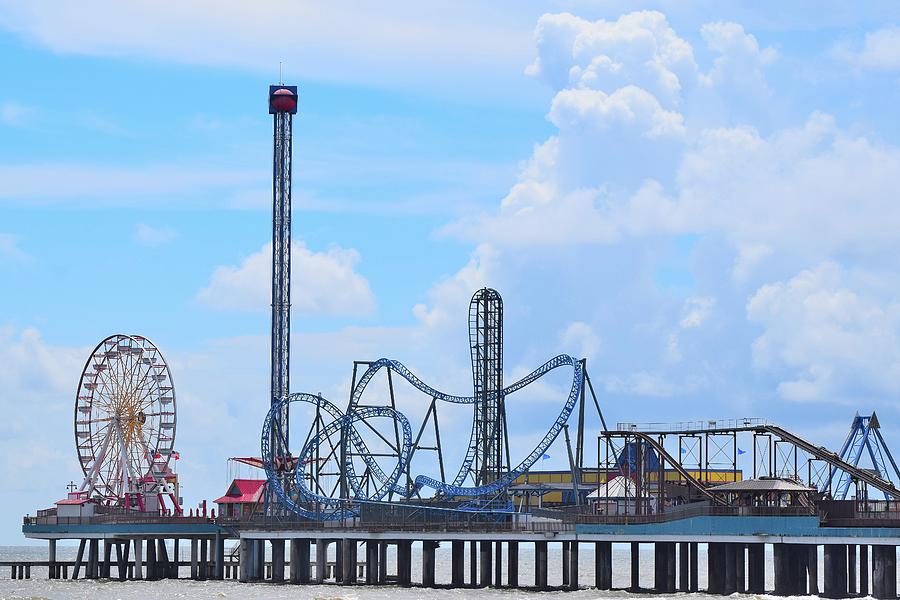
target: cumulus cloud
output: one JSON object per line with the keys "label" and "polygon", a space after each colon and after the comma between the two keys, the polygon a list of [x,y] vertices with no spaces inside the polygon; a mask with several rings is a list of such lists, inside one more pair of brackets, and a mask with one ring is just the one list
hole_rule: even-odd
{"label": "cumulus cloud", "polygon": [[[691,45],[674,31],[662,13],[645,11],[627,14],[614,21],[588,21],[569,14],[546,15],[540,19],[536,32],[538,56],[527,71],[553,86],[555,93],[547,117],[559,132],[537,146],[496,213],[470,216],[443,229],[448,234],[474,240],[492,239],[508,244],[612,243],[627,235],[708,231],[705,214],[696,215],[692,203],[693,167],[697,155],[719,140],[735,139],[734,155],[743,141],[761,146],[755,129],[730,126],[710,127],[705,114],[693,126],[683,109],[702,114],[703,104],[749,94],[764,98],[769,92],[763,69],[776,56],[736,23],[720,22],[705,25],[701,32],[715,60],[707,72],[697,64]],[[720,198],[723,190],[708,184],[703,190]],[[727,165],[728,154],[710,159]]]}
{"label": "cumulus cloud", "polygon": [[[375,307],[375,300],[367,280],[354,270],[360,258],[357,251],[334,246],[323,252],[310,251],[302,242],[293,242],[292,247],[292,281],[296,284],[302,282],[304,293],[293,295],[293,308],[305,314],[316,314],[362,316],[371,313]],[[270,242],[261,249],[245,258],[236,266],[221,266],[215,269],[207,286],[198,292],[197,301],[214,309],[256,311],[268,311],[271,304],[271,280],[272,248]]]}
{"label": "cumulus cloud", "polygon": [[772,48],[760,48],[755,36],[748,34],[740,24],[728,22],[717,22],[704,25],[701,29],[702,36],[709,48],[720,55],[714,60],[714,66],[704,77],[704,81],[712,85],[730,85],[735,89],[754,94],[768,95],[769,89],[765,78],[764,67],[773,61],[778,53]]}
{"label": "cumulus cloud", "polygon": [[[760,287],[747,304],[747,317],[764,329],[753,345],[753,356],[756,367],[784,376],[778,387],[779,394],[787,400],[843,402],[862,399],[867,395],[893,394],[900,382],[900,304],[896,300],[896,290],[884,290],[884,279],[849,273],[838,264],[830,261],[801,272],[787,281],[771,283]],[[882,279],[874,288],[871,281]]]}
{"label": "cumulus cloud", "polygon": [[539,19],[535,33],[538,56],[526,72],[542,79],[556,89],[579,88],[613,90],[632,83],[669,102],[677,102],[685,81],[695,79],[697,69],[691,46],[673,31],[664,14],[654,11],[642,11],[623,15],[616,21],[597,20],[592,22],[569,14],[546,14]]}
{"label": "cumulus cloud", "polygon": [[156,227],[141,223],[136,226],[135,231],[135,238],[138,243],[148,246],[157,246],[164,245],[173,241],[177,238],[177,232],[170,227]]}
{"label": "cumulus cloud", "polygon": [[833,54],[839,59],[843,60],[860,69],[869,70],[894,71],[900,69],[900,27],[894,26],[889,26],[878,30],[867,33],[864,38],[861,47],[855,47],[847,42],[838,43],[833,50]]}

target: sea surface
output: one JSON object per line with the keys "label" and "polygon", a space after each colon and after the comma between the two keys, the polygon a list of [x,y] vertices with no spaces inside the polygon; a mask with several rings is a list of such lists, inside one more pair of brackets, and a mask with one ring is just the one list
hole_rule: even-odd
{"label": "sea surface", "polygon": [[[528,590],[482,589],[444,589],[400,588],[392,585],[346,587],[335,585],[242,584],[235,581],[213,581],[197,582],[186,579],[149,582],[138,581],[70,580],[48,580],[46,568],[33,568],[31,580],[12,580],[7,566],[0,569],[0,596],[3,600],[22,599],[102,599],[143,600],[159,598],[186,598],[192,600],[219,599],[223,598],[336,600],[341,599],[406,600],[424,598],[431,600],[475,598],[494,598],[499,599],[526,598],[541,600],[561,599],[582,600],[595,598],[607,600],[648,597],[663,599],[665,595],[628,593],[621,591],[601,591],[586,588],[578,591],[552,591],[540,593]],[[630,546],[616,544],[613,548],[613,586],[620,588],[628,587],[630,578]],[[0,561],[17,560],[47,560],[47,546],[12,547],[0,547]],[[591,544],[582,544],[579,555],[579,583],[583,586],[593,584],[594,557]],[[534,583],[533,552],[528,544],[520,544],[519,559],[519,584],[530,585]],[[550,586],[561,585],[562,555],[560,544],[550,544],[548,577]],[[448,584],[450,579],[450,558],[449,543],[436,550],[436,576],[438,584]],[[651,544],[645,544],[641,553],[641,585],[649,589],[653,583],[653,552]],[[419,547],[413,546],[413,581],[421,581],[421,553]],[[699,553],[699,577],[701,590],[706,584],[706,550],[701,546]],[[59,546],[57,552],[59,560],[74,560],[77,546]],[[771,553],[767,561],[767,584],[770,589],[773,583]],[[189,545],[182,541],[180,552],[182,560],[189,560]],[[680,599],[711,598],[704,594],[678,594]],[[392,551],[389,555],[389,573],[395,572]],[[769,596],[745,595],[734,595],[738,598],[765,598]],[[180,576],[187,577],[190,569],[182,566]],[[823,573],[821,552],[819,573]],[[359,558],[364,561],[364,553],[361,548]]]}

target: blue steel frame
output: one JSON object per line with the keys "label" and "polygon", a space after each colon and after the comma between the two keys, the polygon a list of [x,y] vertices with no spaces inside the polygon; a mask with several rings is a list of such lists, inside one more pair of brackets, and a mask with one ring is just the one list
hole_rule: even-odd
{"label": "blue steel frame", "polygon": [[[849,433],[839,454],[840,458],[858,468],[863,456],[863,450],[867,452],[874,468],[882,479],[892,482],[900,481],[900,470],[880,432],[880,425],[874,412],[871,416],[863,416],[856,414],[853,419]],[[852,479],[846,471],[839,470],[832,468],[829,484],[834,492],[834,499],[841,500],[846,499],[849,492]],[[888,460],[896,478],[894,479],[888,469]]]}
{"label": "blue steel frame", "polygon": [[[381,501],[390,491],[406,495],[408,491],[399,482],[403,476],[408,475],[412,437],[410,425],[405,415],[388,407],[359,406],[366,387],[378,371],[387,367],[396,372],[414,387],[433,399],[456,404],[475,404],[476,396],[455,396],[438,391],[422,381],[399,361],[383,358],[371,364],[352,392],[347,411],[343,413],[332,403],[322,397],[309,394],[292,394],[271,407],[264,423],[261,439],[261,451],[271,490],[287,510],[302,517],[318,520],[339,520],[356,514],[354,509],[347,507],[352,503]],[[572,384],[564,405],[548,431],[534,449],[516,466],[499,478],[485,485],[467,487],[455,483],[469,472],[474,455],[470,448],[454,482],[449,484],[424,475],[417,475],[414,480],[415,491],[429,488],[448,498],[458,496],[481,497],[494,495],[507,487],[541,458],[563,429],[580,397],[584,383],[583,362],[568,355],[559,355],[548,361],[528,375],[499,392],[504,398],[524,388],[553,370],[567,366],[573,367]],[[317,406],[333,419],[319,434],[309,440],[298,457],[294,471],[294,485],[297,492],[296,500],[285,490],[276,467],[277,459],[270,441],[278,417],[286,406],[294,402],[305,402]],[[333,498],[314,493],[306,484],[306,467],[311,462],[310,457],[324,440],[340,430],[344,475],[354,495],[348,498]],[[365,443],[353,425],[358,421],[378,417],[394,418],[400,425],[403,433],[396,467],[387,475],[368,453]],[[373,493],[366,494],[347,448],[351,445],[365,462],[370,475],[382,483]],[[324,510],[312,510],[302,505],[301,501],[321,506]]]}

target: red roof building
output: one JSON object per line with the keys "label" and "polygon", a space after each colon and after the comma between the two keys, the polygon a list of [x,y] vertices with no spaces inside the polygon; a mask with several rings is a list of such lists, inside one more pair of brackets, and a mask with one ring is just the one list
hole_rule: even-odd
{"label": "red roof building", "polygon": [[241,518],[248,517],[254,514],[262,514],[264,508],[262,498],[267,480],[241,479],[234,479],[230,485],[225,495],[215,500],[219,508],[219,515],[228,518]]}

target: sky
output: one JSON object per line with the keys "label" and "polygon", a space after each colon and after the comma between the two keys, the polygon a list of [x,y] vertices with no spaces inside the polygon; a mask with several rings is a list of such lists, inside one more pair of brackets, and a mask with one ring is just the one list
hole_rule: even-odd
{"label": "sky", "polygon": [[[499,2],[262,2],[16,2],[0,0],[0,414],[0,461],[7,475],[0,501],[9,517],[0,524],[0,543],[21,543],[19,516],[52,505],[81,474],[74,449],[72,414],[80,371],[94,344],[114,333],[136,333],[155,340],[172,367],[178,408],[177,463],[187,507],[225,492],[228,456],[258,455],[260,428],[267,409],[272,127],[266,104],[267,85],[283,80],[300,88],[300,110],[294,121],[293,316],[292,391],[320,393],[344,406],[355,360],[398,358],[434,387],[462,395],[471,391],[466,309],[473,291],[486,285],[501,291],[505,309],[505,378],[511,382],[560,352],[586,359],[607,422],[661,422],[742,417],[767,418],[828,447],[840,447],[854,413],[877,411],[888,441],[900,430],[900,202],[900,119],[900,6],[893,2],[850,3],[579,0]],[[511,447],[517,463],[546,431],[565,399],[567,375],[559,373],[510,402]],[[453,453],[466,444],[470,414],[442,413],[442,437]],[[401,389],[401,409],[415,420],[427,400]],[[544,467],[565,467],[565,448],[555,445]]]}

